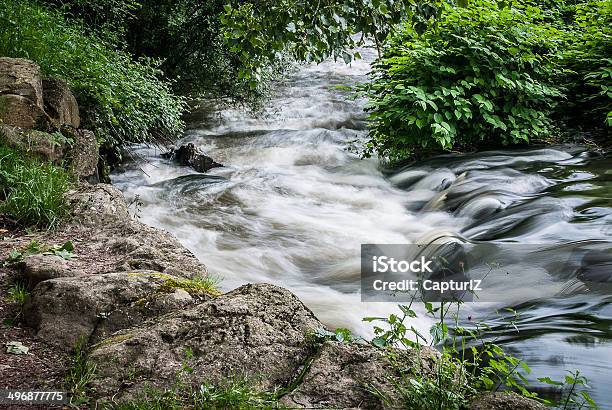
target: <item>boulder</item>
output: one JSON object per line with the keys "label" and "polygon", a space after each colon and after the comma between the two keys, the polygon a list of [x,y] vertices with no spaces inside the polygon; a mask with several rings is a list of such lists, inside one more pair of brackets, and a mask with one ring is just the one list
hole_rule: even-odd
{"label": "boulder", "polygon": [[116,331],[140,324],[145,320],[193,304],[195,300],[205,300],[211,297],[200,293],[191,295],[177,285],[179,278],[150,271],[136,271],[51,279],[39,283],[33,290],[30,298],[24,306],[24,318],[26,323],[35,329],[38,337],[65,351],[69,351],[81,338],[91,343],[95,343],[107,337]]}
{"label": "boulder", "polygon": [[34,130],[25,130],[7,125],[0,124],[0,139],[10,146],[33,155],[44,161],[59,162],[63,157],[65,145],[57,141],[53,135],[42,131]]}
{"label": "boulder", "polygon": [[549,408],[541,403],[533,399],[524,397],[514,393],[495,392],[497,393],[490,392],[492,393],[486,393],[473,400],[469,407],[469,410],[545,410]]}
{"label": "boulder", "polygon": [[20,96],[29,100],[36,106],[42,110],[43,108],[43,97],[41,76],[39,66],[29,60],[16,58],[0,57],[0,95],[10,94]]}
{"label": "boulder", "polygon": [[[221,384],[232,378],[247,378],[259,389],[268,389],[286,385],[294,378],[313,351],[313,345],[307,337],[307,333],[322,326],[309,309],[294,295],[285,289],[266,284],[244,286],[214,299],[180,311],[174,312],[134,328],[115,334],[112,338],[100,342],[89,355],[89,360],[96,365],[96,378],[92,384],[100,398],[114,398],[119,401],[131,398],[149,388],[169,388],[175,385],[179,377],[183,383],[198,385],[202,383]],[[190,368],[189,373],[183,370],[186,366]]]}
{"label": "boulder", "polygon": [[20,95],[10,94],[0,95],[0,121],[4,124],[27,129],[31,129],[35,128],[43,130],[48,130],[50,123],[47,115],[42,108],[29,98]]}
{"label": "boulder", "polygon": [[67,196],[68,207],[72,212],[72,216],[70,219],[70,224],[86,228],[96,228],[107,227],[123,224],[130,224],[132,219],[122,194],[116,187],[106,184],[98,184],[94,186],[81,185],[77,190],[69,192]]}
{"label": "boulder", "polygon": [[[291,408],[349,408],[372,409],[395,408],[372,393],[370,389],[375,389],[384,394],[389,401],[401,407],[391,380],[400,376],[389,363],[384,351],[368,344],[325,342],[319,352],[315,357],[304,376],[301,384],[293,391],[282,397],[281,403]],[[440,354],[433,349],[424,348],[420,350],[400,351],[396,352],[406,364],[407,367],[416,368],[420,362],[424,372],[428,373],[433,371],[434,361]]]}
{"label": "boulder", "polygon": [[58,256],[38,254],[26,257],[21,264],[21,269],[29,287],[33,287],[39,283],[46,280],[58,278],[76,276],[75,272],[69,268],[68,261]]}
{"label": "boulder", "polygon": [[62,80],[52,79],[48,80],[43,80],[42,85],[44,108],[47,113],[53,119],[57,126],[69,126],[75,128],[79,128],[80,124],[79,107],[76,99],[70,90],[66,82]]}
{"label": "boulder", "polygon": [[79,237],[88,238],[78,245],[80,257],[74,262],[79,271],[95,274],[142,269],[154,270],[183,278],[191,278],[207,275],[206,267],[170,233],[143,224],[133,218],[121,192],[115,186],[104,184],[81,184],[77,190],[71,191],[67,194],[67,202],[72,215],[62,229],[65,235],[71,238]]}
{"label": "boulder", "polygon": [[86,130],[75,130],[70,133],[74,136],[74,143],[71,150],[72,164],[74,174],[80,179],[95,183],[99,182],[98,174],[99,146],[95,135],[92,131]]}
{"label": "boulder", "polygon": [[185,145],[181,145],[178,149],[173,149],[163,154],[162,157],[171,159],[180,165],[188,166],[192,167],[196,171],[204,173],[211,169],[218,167],[223,167],[223,165],[215,162],[212,158],[204,154],[192,142]]}

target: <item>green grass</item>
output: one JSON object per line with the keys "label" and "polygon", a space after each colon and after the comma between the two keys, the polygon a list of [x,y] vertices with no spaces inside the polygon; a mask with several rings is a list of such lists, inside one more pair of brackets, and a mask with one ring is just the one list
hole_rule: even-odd
{"label": "green grass", "polygon": [[72,404],[82,404],[88,402],[92,391],[89,385],[94,379],[96,374],[96,370],[95,365],[89,362],[87,356],[87,344],[85,339],[81,339],[74,348],[72,357],[70,359],[65,378],[65,388],[70,394]]}
{"label": "green grass", "polygon": [[173,278],[169,277],[165,279],[164,283],[160,287],[159,291],[164,292],[174,292],[175,289],[182,289],[191,294],[207,294],[213,296],[218,296],[222,293],[217,288],[219,281],[218,279],[209,275],[204,276],[197,276],[192,279]]}
{"label": "green grass", "polygon": [[26,158],[18,151],[11,148],[0,142],[0,212],[4,213],[25,226],[56,227],[62,218],[67,212],[67,208],[64,196],[71,183],[71,177],[69,173],[59,166],[49,163],[45,163],[32,158]]}
{"label": "green grass", "polygon": [[204,384],[197,388],[183,386],[179,383],[174,389],[166,390],[149,390],[135,400],[111,407],[115,410],[180,410],[188,408],[194,410],[223,409],[278,409],[286,407],[280,405],[274,393],[261,392],[257,390],[245,379],[229,381],[223,385],[216,385]]}
{"label": "green grass", "polygon": [[7,293],[8,295],[7,300],[11,302],[19,304],[21,307],[25,303],[29,295],[28,291],[24,284],[20,282],[16,282],[8,289]]}

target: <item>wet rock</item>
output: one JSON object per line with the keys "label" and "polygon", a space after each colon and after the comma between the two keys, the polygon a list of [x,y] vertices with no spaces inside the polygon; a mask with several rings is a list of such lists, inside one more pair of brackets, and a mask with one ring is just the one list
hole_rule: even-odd
{"label": "wet rock", "polygon": [[549,408],[536,400],[520,396],[514,393],[486,393],[473,400],[469,408],[471,410],[545,410]]}
{"label": "wet rock", "polygon": [[[367,389],[374,388],[384,394],[392,402],[396,402],[401,407],[392,383],[393,378],[400,377],[389,363],[383,351],[367,344],[349,344],[334,342],[326,342],[312,362],[301,383],[296,389],[282,398],[281,403],[291,408],[349,408],[378,409],[387,408],[388,404],[383,402]],[[434,361],[440,354],[433,349],[425,348],[419,351],[415,350],[398,352],[407,367],[417,367],[419,353],[424,373],[433,372]]]}
{"label": "wet rock", "polygon": [[71,150],[72,164],[74,174],[81,180],[86,180],[91,183],[98,183],[99,181],[98,173],[99,147],[95,134],[91,131],[87,130],[76,130],[71,132],[74,137],[74,143]]}
{"label": "wet rock", "polygon": [[31,61],[24,59],[0,57],[0,95],[12,94],[26,98],[39,108],[43,110],[43,97],[41,76],[39,66]]}
{"label": "wet rock", "polygon": [[30,287],[33,287],[39,283],[46,280],[58,278],[75,276],[77,274],[70,269],[66,260],[58,256],[50,255],[37,254],[25,258],[21,265],[24,276]]}
{"label": "wet rock", "polygon": [[43,80],[42,85],[44,109],[59,127],[64,125],[79,129],[80,123],[79,108],[76,99],[70,90],[66,82],[62,80]]}
{"label": "wet rock", "polygon": [[62,159],[64,152],[64,145],[55,140],[54,136],[48,133],[36,130],[25,130],[7,125],[0,124],[0,139],[10,146],[33,155],[44,161],[56,162],[57,164]]}
{"label": "wet rock", "polygon": [[166,153],[162,154],[162,157],[171,159],[180,165],[189,166],[196,170],[196,171],[204,173],[211,169],[218,167],[223,167],[223,165],[216,162],[210,157],[201,152],[192,142],[185,145],[181,145],[178,149],[173,149]]}
{"label": "wet rock", "polygon": [[13,94],[0,95],[0,119],[4,124],[27,129],[31,129],[35,128],[43,130],[48,130],[50,125],[49,118],[42,108],[29,98]]}
{"label": "wet rock", "polygon": [[[127,399],[143,391],[146,386],[161,388],[174,386],[180,373],[183,382],[195,385],[202,383],[222,383],[233,377],[249,377],[257,388],[268,389],[289,383],[312,352],[312,346],[307,337],[307,332],[322,326],[309,309],[295,295],[284,289],[270,284],[247,285],[207,302],[163,316],[156,320],[114,335],[111,339],[103,341],[92,351],[88,359],[97,365],[97,377],[93,384],[100,397],[114,397],[119,400]],[[192,371],[179,373],[187,365]]]}
{"label": "wet rock", "polygon": [[200,294],[193,296],[182,289],[165,285],[169,283],[176,283],[179,279],[171,276],[149,271],[136,271],[60,278],[47,280],[39,283],[31,293],[31,297],[24,307],[24,321],[36,330],[38,337],[67,352],[82,338],[91,343],[95,343],[107,337],[116,331],[140,324],[146,319],[183,308],[195,302],[194,296],[199,300],[207,300],[209,296]]}

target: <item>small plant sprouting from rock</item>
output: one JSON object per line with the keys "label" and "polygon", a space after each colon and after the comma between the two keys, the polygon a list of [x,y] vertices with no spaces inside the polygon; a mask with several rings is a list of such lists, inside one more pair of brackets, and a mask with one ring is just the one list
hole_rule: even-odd
{"label": "small plant sprouting from rock", "polygon": [[144,204],[139,194],[136,194],[134,198],[128,205],[128,209],[130,209],[133,205],[134,209],[133,218],[137,220],[141,218],[142,208]]}
{"label": "small plant sprouting from rock", "polygon": [[70,393],[71,399],[71,404],[78,405],[89,402],[89,397],[92,389],[89,386],[95,377],[95,373],[96,369],[94,364],[90,363],[87,356],[87,341],[83,338],[74,346],[73,354],[70,360],[65,378],[65,388]]}
{"label": "small plant sprouting from rock", "polygon": [[[523,373],[529,374],[531,370],[525,362],[508,354],[497,343],[484,340],[483,333],[491,328],[484,322],[476,322],[469,328],[462,327],[459,322],[459,313],[461,302],[443,302],[438,306],[425,302],[427,314],[437,319],[430,329],[430,339],[426,338],[413,326],[407,324],[407,320],[418,317],[411,304],[399,306],[402,315],[393,314],[388,317],[366,317],[363,321],[381,323],[373,327],[376,337],[370,342],[375,346],[386,349],[389,361],[401,378],[392,381],[400,403],[372,386],[367,388],[388,406],[415,409],[464,409],[479,392],[496,391],[517,392],[524,396],[564,409],[598,409],[587,390],[587,381],[577,370],[566,377],[564,383],[545,378],[537,379],[542,382],[559,387],[567,386],[568,393],[557,404],[541,398],[527,389],[528,381]],[[430,367],[420,353],[424,346],[438,346],[442,352]],[[403,349],[414,349],[419,352],[416,365],[407,366],[399,353]],[[511,309],[505,309],[512,314],[501,317],[517,329],[518,313]]]}
{"label": "small plant sprouting from rock", "polygon": [[319,328],[312,332],[307,335],[309,337],[316,343],[321,343],[325,341],[334,341],[344,343],[350,343],[354,341],[361,340],[361,338],[352,334],[350,330],[345,328],[338,328],[334,331],[330,331],[323,328]]}
{"label": "small plant sprouting from rock", "polygon": [[164,281],[158,290],[161,292],[166,292],[170,293],[175,291],[177,289],[182,289],[191,294],[207,294],[211,296],[218,296],[222,293],[216,288],[220,280],[210,275],[200,275],[190,279],[177,278],[162,274],[162,278]]}

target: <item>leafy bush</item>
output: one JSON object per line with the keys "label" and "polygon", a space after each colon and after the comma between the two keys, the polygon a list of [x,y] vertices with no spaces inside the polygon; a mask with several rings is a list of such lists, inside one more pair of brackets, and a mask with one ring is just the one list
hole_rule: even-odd
{"label": "leafy bush", "polygon": [[261,97],[268,92],[268,86],[262,83],[255,89],[251,89],[247,80],[237,78],[242,64],[236,54],[231,52],[222,34],[222,26],[220,17],[224,12],[225,0],[213,0],[204,2],[197,0],[41,0],[46,4],[59,10],[68,17],[82,19],[88,32],[98,33],[107,38],[114,44],[122,44],[133,56],[154,58],[160,62],[159,68],[169,77],[173,79],[173,89],[182,94],[197,97],[204,95],[208,98],[221,98],[254,106],[260,103]]}
{"label": "leafy bush", "polygon": [[185,107],[184,100],[172,94],[170,82],[161,79],[162,74],[154,60],[148,59],[133,60],[131,54],[115,49],[100,36],[86,31],[82,23],[66,20],[61,12],[52,10],[30,1],[6,0],[0,6],[0,56],[28,58],[38,63],[46,76],[61,78],[67,81],[75,93],[84,117],[84,126],[95,129],[99,138],[112,146],[118,146],[126,142],[139,142],[162,143],[171,141],[182,129],[181,115]]}
{"label": "leafy bush", "polygon": [[573,17],[568,30],[567,47],[563,54],[562,64],[566,69],[566,74],[562,80],[568,89],[568,103],[562,112],[574,122],[590,125],[594,124],[612,126],[612,2],[604,0],[590,0],[572,7]]}
{"label": "leafy bush", "polygon": [[563,90],[552,81],[560,73],[555,63],[558,53],[560,31],[546,23],[547,15],[535,6],[520,6],[513,2],[511,6],[503,7],[493,0],[478,0],[464,8],[447,6],[438,21],[429,25],[421,35],[408,23],[391,39],[382,57],[374,64],[372,82],[366,86],[365,93],[370,99],[369,107],[371,124],[370,138],[364,151],[365,157],[377,153],[392,160],[399,160],[409,156],[437,149],[468,149],[476,146],[520,143],[547,136],[553,127],[549,114],[557,99],[563,95]]}
{"label": "leafy bush", "polygon": [[44,163],[34,159],[26,159],[18,152],[0,143],[0,210],[24,225],[33,225],[51,227],[55,227],[66,213],[67,209],[64,197],[72,177],[61,167],[48,163]]}

